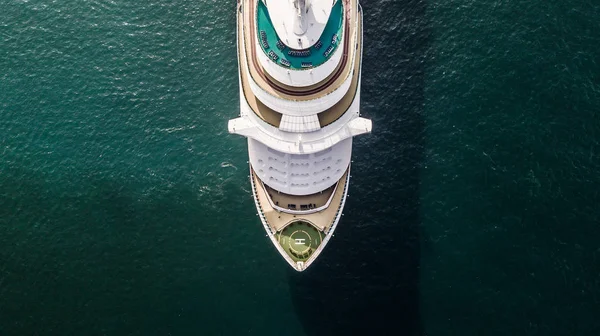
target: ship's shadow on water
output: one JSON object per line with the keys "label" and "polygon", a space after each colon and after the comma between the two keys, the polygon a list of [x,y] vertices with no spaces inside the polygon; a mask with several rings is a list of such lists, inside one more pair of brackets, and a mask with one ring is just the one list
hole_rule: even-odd
{"label": "ship's shadow on water", "polygon": [[307,335],[347,335],[363,333],[367,335],[422,335],[419,307],[420,218],[419,185],[424,142],[424,76],[430,37],[429,22],[426,17],[426,4],[424,0],[406,1],[390,0],[376,3],[364,2],[364,51],[361,110],[362,116],[373,119],[373,134],[355,138],[352,177],[344,216],[338,226],[335,235],[317,262],[300,274],[290,270],[290,289],[296,312]]}

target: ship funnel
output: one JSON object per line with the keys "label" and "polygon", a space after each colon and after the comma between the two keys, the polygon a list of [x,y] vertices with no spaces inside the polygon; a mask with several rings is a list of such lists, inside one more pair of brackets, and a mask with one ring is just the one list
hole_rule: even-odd
{"label": "ship funnel", "polygon": [[309,0],[293,0],[294,2],[295,13],[294,14],[294,25],[293,23],[294,30],[295,35],[303,35],[306,31],[308,27],[307,20],[307,14],[309,6],[307,2]]}

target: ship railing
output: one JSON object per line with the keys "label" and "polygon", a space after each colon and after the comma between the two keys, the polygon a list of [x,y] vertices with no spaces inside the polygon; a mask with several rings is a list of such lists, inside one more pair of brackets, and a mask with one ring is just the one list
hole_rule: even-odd
{"label": "ship railing", "polygon": [[332,222],[328,229],[327,234],[334,228],[334,224],[338,221],[340,216],[341,216],[342,210],[342,206],[344,203],[346,196],[347,198],[347,193],[349,182],[350,175],[349,169],[347,173],[348,175],[345,182],[345,183],[342,195],[343,195],[340,200],[336,213]]}
{"label": "ship railing", "polygon": [[251,174],[249,177],[250,177],[251,185],[255,202],[257,206],[259,218],[261,219],[261,221],[270,234],[275,234],[267,223],[267,220],[263,209],[261,204],[259,200],[258,194],[254,180],[253,175],[254,173],[252,169],[250,170]]}

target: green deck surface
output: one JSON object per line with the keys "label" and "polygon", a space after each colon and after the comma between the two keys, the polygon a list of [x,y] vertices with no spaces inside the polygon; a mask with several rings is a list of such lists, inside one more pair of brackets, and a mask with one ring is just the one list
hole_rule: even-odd
{"label": "green deck surface", "polygon": [[[263,2],[259,0],[257,12],[257,37],[262,50],[267,56],[272,50],[278,58],[276,62],[280,66],[285,67],[282,63],[282,59],[288,60],[290,64],[289,68],[298,70],[312,68],[319,66],[332,56],[342,38],[343,26],[343,9],[342,0],[338,0],[333,7],[328,21],[320,39],[322,46],[318,49],[313,46],[306,50],[310,50],[310,56],[302,57],[291,56],[287,52],[291,49],[286,46],[281,50],[277,45],[279,39],[275,29],[271,21],[267,8]],[[261,31],[265,31],[268,49],[261,43]],[[302,62],[308,62],[312,63],[312,67],[303,67]],[[323,55],[330,46],[334,47],[327,56]]]}
{"label": "green deck surface", "polygon": [[322,242],[322,233],[310,224],[304,221],[297,221],[285,227],[278,235],[278,239],[279,243],[290,257],[295,261],[307,261]]}

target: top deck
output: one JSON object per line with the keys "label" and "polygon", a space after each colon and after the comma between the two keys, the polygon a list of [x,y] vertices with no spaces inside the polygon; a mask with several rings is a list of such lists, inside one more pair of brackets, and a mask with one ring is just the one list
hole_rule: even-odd
{"label": "top deck", "polygon": [[290,41],[281,41],[274,26],[266,6],[262,1],[258,1],[256,24],[257,24],[257,37],[262,50],[274,62],[282,67],[297,70],[303,70],[317,67],[325,62],[332,56],[342,40],[344,12],[343,1],[337,0],[333,6],[329,18],[321,35],[317,41],[311,41],[312,45],[308,48],[304,49],[294,49],[289,47]]}
{"label": "top deck", "polygon": [[[258,63],[255,56],[257,43],[250,42],[256,38],[255,20],[256,11],[251,7],[259,1],[252,0],[241,0],[238,12],[238,45],[244,47],[238,49],[240,70],[241,88],[246,102],[250,108],[257,116],[270,125],[278,128],[282,118],[282,114],[267,107],[255,97],[250,88],[250,81],[253,80],[263,89],[275,96],[292,100],[307,100],[314,99],[320,96],[329,94],[341,84],[347,76],[352,75],[352,82],[347,94],[336,104],[330,108],[318,114],[320,126],[324,127],[334,122],[346,112],[354,100],[359,85],[362,44],[362,21],[359,13],[352,10],[357,6],[356,0],[337,0],[344,3],[346,19],[345,18],[344,50],[345,55],[342,60],[344,64],[340,64],[340,69],[334,73],[330,79],[313,87],[308,88],[308,92],[297,88],[285,88],[290,90],[294,89],[298,91],[292,93],[281,93],[281,88],[270,81]],[[350,34],[349,22],[356,22],[358,34]],[[356,44],[356,48],[347,47]],[[355,58],[350,54],[356,53]],[[352,72],[352,68],[358,70]]]}
{"label": "top deck", "polygon": [[[245,47],[238,49],[240,60],[240,65],[246,68],[249,75],[247,80],[253,80],[257,85],[268,93],[279,98],[297,101],[306,101],[319,98],[329,94],[339,88],[352,73],[354,66],[353,59],[360,59],[360,54],[356,51],[361,50],[360,45],[361,31],[360,26],[361,20],[357,10],[358,6],[357,0],[341,0],[344,11],[343,28],[343,37],[342,50],[338,50],[332,57],[341,53],[341,60],[336,69],[323,81],[307,87],[298,87],[286,85],[273,79],[266,73],[261,65],[257,56],[261,51],[260,42],[257,38],[258,34],[257,19],[258,0],[240,0],[238,11],[238,45]],[[359,27],[357,32],[355,28],[355,23]],[[359,47],[353,48],[357,43]],[[279,65],[272,65],[279,68]],[[242,77],[245,77],[242,70]]]}

